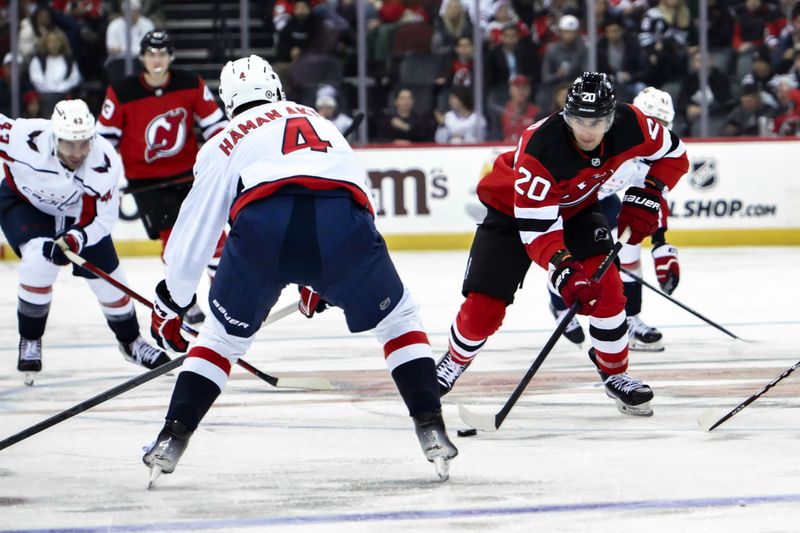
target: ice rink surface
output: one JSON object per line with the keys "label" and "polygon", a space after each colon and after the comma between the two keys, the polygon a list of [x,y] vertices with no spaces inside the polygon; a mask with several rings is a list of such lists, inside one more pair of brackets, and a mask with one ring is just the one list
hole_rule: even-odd
{"label": "ice rink surface", "polygon": [[[603,392],[587,354],[562,338],[498,432],[457,439],[459,402],[485,413],[501,408],[555,327],[546,305],[543,271],[533,268],[502,326],[444,402],[447,425],[461,454],[451,463],[451,480],[441,484],[420,451],[410,421],[383,362],[382,351],[371,334],[348,335],[341,312],[335,309],[309,320],[295,313],[262,330],[247,360],[266,373],[282,376],[325,376],[336,388],[322,392],[277,389],[235,366],[227,388],[195,434],[175,473],[161,477],[152,491],[145,490],[149,473],[141,461],[141,446],[151,441],[161,427],[175,377],[165,375],[0,452],[0,531],[148,531],[391,532],[395,531],[612,532],[800,532],[800,375],[788,377],[765,396],[711,433],[700,430],[695,417],[710,407],[724,414],[800,359],[798,317],[800,248],[681,248],[681,284],[673,296],[755,344],[738,343],[645,288],[643,320],[662,329],[667,350],[661,353],[632,352],[630,373],[653,386],[655,417],[638,418],[622,416]],[[44,368],[34,387],[25,387],[17,370],[16,263],[0,262],[0,361],[0,438],[5,438],[144,371],[124,361],[87,285],[64,269],[58,281],[44,345]],[[435,352],[443,353],[450,324],[461,303],[460,284],[467,253],[394,253],[397,267],[418,302]],[[149,297],[162,274],[157,258],[123,260],[131,287]],[[655,283],[650,257],[644,256],[645,278]],[[143,333],[148,330],[149,312],[137,308]],[[292,286],[285,291],[279,306],[297,296]]]}

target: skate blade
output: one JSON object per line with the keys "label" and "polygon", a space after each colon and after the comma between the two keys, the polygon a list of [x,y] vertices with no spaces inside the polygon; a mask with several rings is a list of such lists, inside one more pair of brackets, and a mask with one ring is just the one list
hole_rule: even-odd
{"label": "skate blade", "polygon": [[437,456],[432,459],[436,472],[439,478],[439,481],[444,482],[449,479],[449,465],[448,461],[445,457],[441,456]]}
{"label": "skate blade", "polygon": [[616,398],[614,398],[616,404],[619,411],[623,414],[631,416],[650,417],[654,414],[649,401],[635,406],[628,405]]}
{"label": "skate blade", "polygon": [[35,372],[25,372],[24,375],[24,384],[27,386],[33,386],[35,377],[37,373]]}
{"label": "skate blade", "polygon": [[163,471],[162,471],[161,467],[157,466],[158,465],[153,465],[150,469],[150,478],[147,486],[147,490],[149,490],[153,487],[155,482],[161,475]]}
{"label": "skate blade", "polygon": [[645,343],[634,341],[629,342],[629,349],[633,351],[650,352],[663,352],[665,348],[660,340],[653,343]]}

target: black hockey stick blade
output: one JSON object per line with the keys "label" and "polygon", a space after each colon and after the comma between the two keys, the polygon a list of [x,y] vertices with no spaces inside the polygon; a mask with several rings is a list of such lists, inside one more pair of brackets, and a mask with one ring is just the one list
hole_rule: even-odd
{"label": "black hockey stick blade", "polygon": [[697,421],[700,426],[705,430],[710,432],[734,416],[763,395],[778,383],[793,373],[800,365],[800,360],[794,365],[787,369],[757,392],[752,395],[727,413],[720,417],[717,411],[710,409],[705,411],[698,416]]}
{"label": "black hockey stick blade", "polygon": [[[558,325],[505,404],[495,415],[481,414],[471,411],[465,406],[459,404],[459,415],[465,423],[476,429],[487,431],[495,431],[499,428],[514,406],[541,365],[566,329],[567,326],[577,313],[581,302],[574,302]],[[623,243],[627,241],[630,235],[630,229],[626,228],[619,240],[613,247],[600,264],[591,278],[596,281],[601,279],[618,255]]]}
{"label": "black hockey stick blade", "polygon": [[126,392],[168,372],[176,368],[182,364],[187,355],[182,355],[156,368],[144,373],[61,412],[18,433],[0,441],[0,451],[42,431]]}
{"label": "black hockey stick blade", "polygon": [[624,268],[620,268],[621,271],[635,280],[688,312],[731,337],[742,342],[753,343],[754,341],[744,339],[736,335],[725,328],[684,304],[661,290],[657,287],[647,282],[640,276]]}
{"label": "black hockey stick blade", "polygon": [[342,135],[345,139],[357,130],[361,123],[365,119],[365,114],[360,111],[354,113],[352,118],[352,122],[342,133]]}

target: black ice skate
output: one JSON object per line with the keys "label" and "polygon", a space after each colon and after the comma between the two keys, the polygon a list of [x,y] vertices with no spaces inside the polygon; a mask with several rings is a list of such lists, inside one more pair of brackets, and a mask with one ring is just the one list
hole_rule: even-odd
{"label": "black ice skate", "polygon": [[664,351],[664,347],[661,341],[662,335],[659,330],[646,324],[640,319],[638,315],[627,317],[629,340],[629,349],[637,351],[650,351],[657,352]]}
{"label": "black ice skate", "polygon": [[28,339],[20,337],[17,371],[24,372],[24,383],[28,386],[33,386],[35,374],[42,370],[42,344],[41,339]]}
{"label": "black ice skate", "polygon": [[171,360],[166,353],[158,348],[147,343],[140,334],[132,343],[127,344],[123,343],[119,343],[119,348],[126,360],[149,369],[154,369],[170,361]]}
{"label": "black ice skate", "polygon": [[464,364],[454,361],[448,351],[439,361],[436,366],[437,379],[439,384],[440,397],[446,395],[453,387],[460,375],[464,372],[471,362]]}
{"label": "black ice skate", "polygon": [[148,486],[148,490],[160,475],[174,472],[176,465],[184,452],[193,431],[188,429],[184,424],[175,420],[167,420],[156,440],[149,446],[145,448],[145,453],[142,459],[145,465],[150,468],[150,480]]}
{"label": "black ice skate", "polygon": [[184,319],[188,324],[193,325],[199,324],[204,322],[206,317],[204,313],[197,303],[187,310]]}
{"label": "black ice skate", "polygon": [[[580,347],[585,340],[585,334],[576,316],[573,316],[566,328],[564,332],[564,335],[567,339]],[[551,312],[556,320],[557,324],[561,322],[561,320],[567,313],[569,309],[560,310],[556,309],[554,305],[550,302],[549,307]]]}
{"label": "black ice skate", "polygon": [[413,417],[418,438],[423,452],[427,460],[433,463],[440,481],[446,481],[449,477],[449,461],[458,455],[458,450],[448,438],[440,409],[436,411],[424,413]]}
{"label": "black ice skate", "polygon": [[638,416],[653,416],[653,411],[649,403],[654,396],[650,387],[624,373],[609,375],[604,372],[597,365],[595,348],[590,348],[589,357],[595,365],[603,383],[606,394],[615,401],[619,411],[624,414]]}

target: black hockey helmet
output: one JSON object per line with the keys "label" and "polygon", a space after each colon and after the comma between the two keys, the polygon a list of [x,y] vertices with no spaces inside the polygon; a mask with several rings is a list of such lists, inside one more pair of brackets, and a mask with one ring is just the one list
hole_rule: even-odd
{"label": "black hockey helmet", "polygon": [[162,49],[166,49],[169,55],[173,55],[173,45],[170,37],[168,33],[162,30],[153,30],[146,33],[143,37],[140,43],[140,50],[142,54],[149,48],[157,50]]}
{"label": "black hockey helmet", "polygon": [[570,115],[582,117],[605,117],[613,115],[616,104],[616,98],[613,85],[607,74],[595,72],[585,72],[570,85],[567,93],[565,107],[565,112]]}

